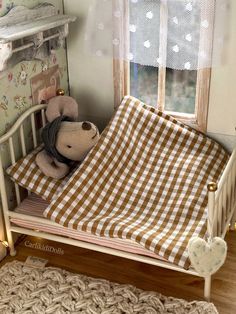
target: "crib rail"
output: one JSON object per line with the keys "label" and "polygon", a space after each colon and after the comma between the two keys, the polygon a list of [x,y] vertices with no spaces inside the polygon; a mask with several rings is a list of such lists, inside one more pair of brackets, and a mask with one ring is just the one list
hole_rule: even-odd
{"label": "crib rail", "polygon": [[[33,136],[33,145],[35,149],[37,145],[37,136],[35,120],[35,113],[39,111],[41,111],[42,121],[43,127],[45,124],[46,119],[45,116],[45,112],[46,104],[41,104],[43,105],[37,105],[32,107],[20,116],[14,124],[9,131],[0,138],[0,145],[4,143],[8,142],[10,153],[10,155],[11,165],[15,163],[16,162],[16,158],[15,149],[13,142],[13,137],[18,130],[20,130],[19,133],[22,156],[26,156],[27,152],[25,141],[24,124],[23,124],[25,120],[30,116],[32,134]],[[15,183],[15,188],[17,204],[19,205],[21,201],[19,187],[17,183]],[[0,156],[0,171],[3,171],[2,166],[3,168],[2,162],[1,153]],[[1,187],[1,192],[3,188],[4,187]]]}
{"label": "crib rail", "polygon": [[211,237],[218,236],[224,238],[229,226],[233,231],[235,227],[236,213],[236,150],[235,148],[229,160],[222,176],[218,184],[211,182],[208,186],[208,235]]}
{"label": "crib rail", "polygon": [[14,124],[10,129],[8,129],[10,130],[0,137],[0,144],[2,144],[7,141],[10,137],[12,137],[19,128],[22,127],[22,123],[26,120],[27,117],[31,116],[31,125],[33,134],[35,133],[36,135],[36,130],[34,121],[34,116],[36,112],[41,111],[42,117],[44,117],[44,118],[42,118],[43,123],[45,124],[45,112],[46,104],[42,104],[40,105],[36,105],[30,108],[23,113],[17,120]]}

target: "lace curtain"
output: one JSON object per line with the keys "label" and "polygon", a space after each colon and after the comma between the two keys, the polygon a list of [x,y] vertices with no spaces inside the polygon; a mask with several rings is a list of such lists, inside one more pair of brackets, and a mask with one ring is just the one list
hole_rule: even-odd
{"label": "lace curtain", "polygon": [[95,0],[89,9],[86,37],[87,46],[92,54],[98,57],[111,56],[117,59],[121,59],[144,65],[159,67],[165,67],[182,70],[194,70],[202,68],[207,68],[221,64],[225,58],[225,49],[227,45],[228,33],[228,26],[230,11],[230,0]]}

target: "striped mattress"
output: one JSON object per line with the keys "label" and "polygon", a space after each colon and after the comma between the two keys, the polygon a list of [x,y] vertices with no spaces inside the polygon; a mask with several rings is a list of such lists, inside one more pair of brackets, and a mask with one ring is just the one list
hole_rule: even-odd
{"label": "striped mattress", "polygon": [[84,161],[53,200],[44,213],[45,217],[65,227],[111,239],[115,238],[131,240],[170,262],[185,268],[189,267],[187,248],[188,240],[195,236],[205,237],[206,233],[207,209],[207,184],[211,181],[218,181],[228,160],[228,154],[219,144],[201,133],[184,125],[168,115],[144,104],[135,98],[127,96],[102,134],[97,144],[90,152]]}
{"label": "striped mattress", "polygon": [[60,226],[47,226],[46,224],[39,222],[33,222],[29,220],[30,216],[43,218],[43,213],[49,204],[48,202],[44,200],[40,197],[32,193],[32,194],[25,199],[14,211],[18,213],[26,215],[26,218],[11,218],[11,223],[17,226],[33,230],[39,230],[43,232],[66,237],[82,241],[87,242],[106,247],[123,251],[146,256],[152,257],[158,259],[165,260],[157,256],[157,255],[146,249],[137,243],[131,240],[114,239],[110,239],[103,237],[99,237],[82,231],[78,231]]}

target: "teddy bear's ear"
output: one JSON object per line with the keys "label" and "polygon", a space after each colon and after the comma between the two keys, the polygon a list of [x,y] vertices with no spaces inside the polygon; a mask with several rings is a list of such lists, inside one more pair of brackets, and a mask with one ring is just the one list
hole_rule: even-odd
{"label": "teddy bear's ear", "polygon": [[78,106],[77,102],[71,97],[62,95],[64,96],[57,96],[50,99],[46,110],[46,116],[48,121],[51,122],[60,116],[66,116],[70,118],[71,120],[76,121],[78,118]]}

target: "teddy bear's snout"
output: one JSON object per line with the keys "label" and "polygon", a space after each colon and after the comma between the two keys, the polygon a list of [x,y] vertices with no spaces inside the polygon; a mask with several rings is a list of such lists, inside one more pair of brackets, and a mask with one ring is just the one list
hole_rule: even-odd
{"label": "teddy bear's snout", "polygon": [[85,130],[91,130],[92,126],[91,123],[87,122],[83,122],[82,125],[82,129]]}

